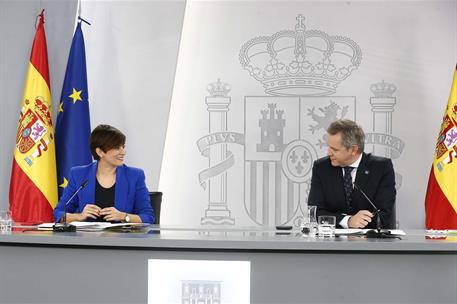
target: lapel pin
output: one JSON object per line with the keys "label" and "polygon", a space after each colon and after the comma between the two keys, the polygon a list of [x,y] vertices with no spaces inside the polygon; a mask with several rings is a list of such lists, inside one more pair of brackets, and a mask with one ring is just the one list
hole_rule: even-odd
{"label": "lapel pin", "polygon": [[369,175],[369,171],[367,169],[364,173],[367,175],[368,173]]}

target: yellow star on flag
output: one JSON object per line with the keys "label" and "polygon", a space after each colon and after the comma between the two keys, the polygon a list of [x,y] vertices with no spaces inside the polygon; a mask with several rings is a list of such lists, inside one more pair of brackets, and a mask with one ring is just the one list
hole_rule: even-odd
{"label": "yellow star on flag", "polygon": [[75,104],[78,100],[82,101],[81,94],[82,90],[78,91],[74,88],[73,87],[73,92],[69,97],[73,99],[73,103]]}
{"label": "yellow star on flag", "polygon": [[66,188],[68,184],[68,180],[64,177],[63,183],[59,185],[59,187]]}
{"label": "yellow star on flag", "polygon": [[59,105],[59,112],[63,112],[63,103],[62,101]]}

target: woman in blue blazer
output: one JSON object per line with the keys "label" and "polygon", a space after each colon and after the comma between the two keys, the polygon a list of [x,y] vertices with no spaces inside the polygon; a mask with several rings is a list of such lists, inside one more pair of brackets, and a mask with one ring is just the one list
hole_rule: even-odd
{"label": "woman in blue blazer", "polygon": [[54,217],[56,222],[62,221],[64,210],[64,205],[77,190],[82,185],[87,181],[87,185],[67,204],[67,222],[78,221],[100,221],[142,223],[154,223],[153,210],[150,203],[149,192],[145,183],[145,176],[143,170],[124,165],[126,137],[120,130],[108,125],[99,125],[92,132],[90,138],[90,148],[95,161],[91,164],[84,166],[73,167],[70,171],[68,184],[54,211]]}

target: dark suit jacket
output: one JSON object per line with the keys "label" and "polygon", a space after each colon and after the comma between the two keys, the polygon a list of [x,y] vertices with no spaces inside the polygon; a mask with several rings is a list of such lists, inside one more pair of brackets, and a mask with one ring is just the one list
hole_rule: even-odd
{"label": "dark suit jacket", "polygon": [[[145,183],[145,176],[143,170],[136,168],[124,165],[117,167],[116,172],[115,200],[114,206],[118,211],[139,215],[143,223],[154,223],[154,216],[150,201],[148,190]],[[69,182],[62,195],[59,202],[54,210],[54,216],[56,223],[62,217],[65,203],[86,179],[88,182],[87,186],[78,193],[67,206],[67,213],[81,213],[86,204],[95,204],[95,195],[96,173],[98,165],[97,160],[91,164],[84,166],[80,166],[71,168],[69,176]],[[93,221],[93,219],[89,218],[85,221]]]}
{"label": "dark suit jacket", "polygon": [[[394,168],[390,159],[363,153],[361,161],[357,170],[355,182],[381,211],[381,218],[382,228],[395,228],[395,202],[396,196]],[[345,194],[343,184],[343,177],[342,168],[332,166],[328,156],[315,161],[313,167],[310,193],[308,199],[308,205],[317,205],[317,216],[322,215],[334,215],[338,224],[346,214],[346,205]],[[351,211],[349,215],[354,214],[361,210],[376,211],[357,189],[353,189],[352,196]],[[373,220],[366,228],[376,228],[376,221],[374,217]]]}

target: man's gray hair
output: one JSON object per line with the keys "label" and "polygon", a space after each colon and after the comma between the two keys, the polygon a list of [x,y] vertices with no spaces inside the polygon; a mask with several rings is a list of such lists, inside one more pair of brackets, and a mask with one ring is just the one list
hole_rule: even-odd
{"label": "man's gray hair", "polygon": [[365,135],[363,129],[358,125],[354,121],[346,119],[341,119],[331,123],[326,132],[331,135],[335,135],[341,132],[342,144],[347,150],[353,146],[358,146],[358,152],[361,153],[364,151]]}

